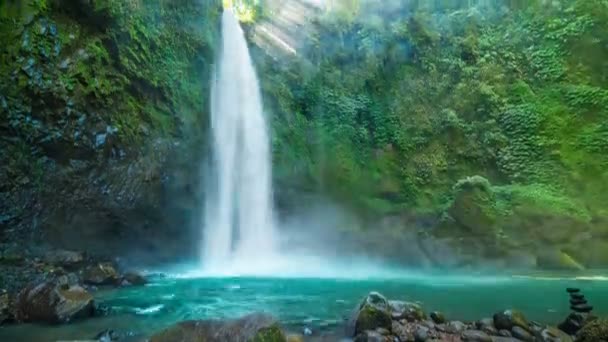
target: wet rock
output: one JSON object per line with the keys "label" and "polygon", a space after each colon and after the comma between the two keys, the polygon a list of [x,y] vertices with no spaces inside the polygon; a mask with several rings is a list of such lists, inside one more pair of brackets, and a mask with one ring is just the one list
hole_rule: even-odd
{"label": "wet rock", "polygon": [[117,284],[119,280],[118,273],[112,265],[108,263],[97,263],[99,264],[88,266],[84,271],[82,277],[84,283],[91,285],[108,285]]}
{"label": "wet rock", "polygon": [[573,299],[577,299],[580,300],[585,298],[583,294],[581,293],[570,293],[570,297]]}
{"label": "wet rock", "polygon": [[497,313],[493,316],[494,325],[496,329],[501,330],[512,330],[513,327],[517,326],[524,329],[524,330],[529,331],[530,329],[528,321],[522,313],[516,310],[505,310],[505,311]]}
{"label": "wet rock", "polygon": [[382,295],[376,292],[371,292],[360,304],[352,315],[347,324],[346,332],[349,337],[354,337],[368,330],[374,330],[378,328],[383,328],[391,330],[392,322],[389,303]]}
{"label": "wet rock", "polygon": [[580,291],[580,289],[578,288],[566,288],[566,290],[567,292],[572,294],[573,293],[579,293]]}
{"label": "wet rock", "polygon": [[142,275],[138,273],[134,272],[126,272],[122,277],[122,281],[126,281],[126,285],[130,285],[141,286],[147,284],[147,279]]}
{"label": "wet rock", "polygon": [[527,331],[521,327],[519,326],[514,326],[511,331],[513,337],[526,342],[532,342],[534,341],[534,337]]}
{"label": "wet rock", "polygon": [[84,257],[83,253],[74,251],[64,250],[54,250],[46,253],[43,260],[50,264],[57,265],[69,269],[73,269],[80,266],[84,261]]}
{"label": "wet rock", "polygon": [[425,320],[426,316],[421,306],[415,303],[408,302],[404,301],[399,301],[392,300],[388,301],[390,308],[391,314],[393,319],[405,319],[411,322],[416,321]]}
{"label": "wet rock", "polygon": [[93,297],[83,288],[77,285],[73,286],[54,280],[30,284],[17,295],[16,306],[16,318],[18,321],[31,322],[62,323],[71,321],[75,319],[89,317],[94,314],[94,306]]}
{"label": "wet rock", "polygon": [[580,330],[576,336],[576,342],[593,342],[608,341],[608,319],[597,319],[587,324]]}
{"label": "wet rock", "polygon": [[271,316],[264,314],[256,313],[234,320],[220,321],[212,320],[186,321],[178,323],[160,332],[155,334],[150,338],[150,342],[200,341],[211,342],[221,342],[225,341],[244,342],[286,342],[287,338],[280,328],[277,322]]}
{"label": "wet rock", "polygon": [[312,329],[308,328],[310,327],[305,327],[303,330],[304,335],[307,336],[311,336],[313,334]]}
{"label": "wet rock", "polygon": [[492,340],[490,336],[486,333],[482,331],[478,330],[467,330],[462,333],[462,340],[466,342],[492,342]]}
{"label": "wet rock", "polygon": [[441,324],[446,323],[446,319],[443,313],[435,311],[434,311],[430,313],[430,317],[433,321],[433,322],[437,324]]}
{"label": "wet rock", "polygon": [[540,331],[540,332],[537,336],[537,341],[548,342],[572,342],[572,337],[564,332],[554,327],[546,327]]}

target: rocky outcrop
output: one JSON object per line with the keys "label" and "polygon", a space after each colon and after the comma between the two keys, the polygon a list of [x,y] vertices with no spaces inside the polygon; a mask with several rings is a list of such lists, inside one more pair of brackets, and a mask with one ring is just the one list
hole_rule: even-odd
{"label": "rocky outcrop", "polygon": [[10,311],[10,298],[8,292],[5,290],[0,290],[0,325],[10,320],[12,315]]}
{"label": "rocky outcrop", "polygon": [[390,330],[392,327],[391,306],[386,298],[377,292],[371,292],[360,304],[354,311],[347,324],[346,336],[354,337],[369,330],[374,330],[380,328]]}
{"label": "rocky outcrop", "polygon": [[235,320],[225,321],[189,321],[181,322],[162,331],[155,334],[151,337],[150,342],[200,341],[213,342],[233,341],[236,342],[287,342],[286,337],[275,320],[270,316],[263,314],[252,314]]}
{"label": "rocky outcrop", "polygon": [[94,313],[94,303],[92,295],[87,292],[82,286],[69,284],[66,279],[56,279],[58,280],[43,281],[29,285],[18,294],[15,306],[16,312],[16,320],[25,322],[65,323],[80,318],[91,317]]}

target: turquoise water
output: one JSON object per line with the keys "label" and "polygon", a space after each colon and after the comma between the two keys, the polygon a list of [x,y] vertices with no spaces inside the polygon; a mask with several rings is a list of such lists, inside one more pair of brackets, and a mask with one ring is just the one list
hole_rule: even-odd
{"label": "turquoise water", "polygon": [[233,278],[182,278],[176,277],[156,280],[146,286],[96,292],[96,302],[110,308],[110,315],[60,326],[22,325],[0,328],[0,341],[48,341],[91,338],[101,331],[109,328],[119,331],[128,331],[136,334],[147,335],[180,320],[192,319],[237,317],[255,311],[264,311],[272,314],[280,320],[288,330],[299,331],[305,327],[310,327],[316,332],[342,329],[341,325],[358,301],[370,291],[379,291],[390,299],[396,299],[420,302],[426,311],[438,310],[444,312],[449,319],[474,320],[490,316],[496,311],[507,308],[519,308],[530,319],[545,323],[556,324],[568,314],[568,299],[564,287],[580,287],[599,315],[608,315],[608,282],[588,279],[460,276],[416,276],[418,277],[383,279],[357,279]]}

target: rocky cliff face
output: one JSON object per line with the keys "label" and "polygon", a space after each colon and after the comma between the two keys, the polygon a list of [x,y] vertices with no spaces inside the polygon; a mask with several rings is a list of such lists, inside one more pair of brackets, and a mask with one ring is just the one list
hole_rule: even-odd
{"label": "rocky cliff face", "polygon": [[201,194],[199,181],[201,158],[204,153],[204,135],[207,119],[207,95],[219,25],[218,16],[222,5],[217,1],[120,1],[116,0],[50,1],[8,1],[1,4],[0,40],[3,47],[1,54],[0,116],[0,238],[5,248],[18,242],[22,246],[51,245],[103,254],[135,254],[134,240],[139,251],[149,252],[160,258],[174,256],[175,248],[192,237],[189,232]]}

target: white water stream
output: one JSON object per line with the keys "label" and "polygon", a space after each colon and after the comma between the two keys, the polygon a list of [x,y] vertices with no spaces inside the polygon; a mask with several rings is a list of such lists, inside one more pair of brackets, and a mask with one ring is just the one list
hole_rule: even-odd
{"label": "white water stream", "polygon": [[249,53],[244,34],[236,18],[230,9],[226,9],[223,14],[222,23],[222,49],[212,86],[211,102],[212,154],[212,174],[207,187],[212,189],[206,199],[202,256],[203,268],[206,273],[255,273],[258,268],[268,267],[276,257],[276,249],[277,241],[274,224],[272,198],[270,140],[265,120],[258,80]]}

